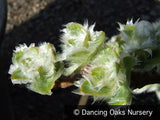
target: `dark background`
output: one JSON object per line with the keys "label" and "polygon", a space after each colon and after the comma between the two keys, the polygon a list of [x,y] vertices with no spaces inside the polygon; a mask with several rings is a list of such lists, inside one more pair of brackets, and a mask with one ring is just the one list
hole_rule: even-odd
{"label": "dark background", "polygon": [[[106,33],[107,37],[118,34],[118,26],[117,22],[124,23],[128,20],[133,19],[135,22],[138,18],[141,20],[147,20],[153,22],[160,19],[160,3],[155,0],[8,0],[8,18],[5,36],[1,46],[0,50],[3,54],[3,58],[1,62],[3,65],[3,73],[6,78],[7,83],[8,81],[9,104],[11,107],[11,112],[15,119],[16,120],[61,120],[63,115],[63,111],[66,105],[77,105],[79,101],[80,96],[70,92],[76,87],[71,87],[64,89],[58,88],[54,89],[52,96],[44,96],[33,92],[27,89],[22,85],[12,85],[10,78],[8,74],[9,67],[11,63],[12,52],[18,44],[26,43],[28,45],[31,43],[36,43],[37,45],[42,42],[46,41],[52,43],[56,47],[57,51],[60,51],[60,43],[59,39],[61,34],[60,30],[63,28],[63,25],[69,22],[77,22],[83,24],[86,19],[90,25],[96,23],[95,30],[102,30]],[[151,83],[154,81],[159,82],[158,76],[151,76],[147,74],[141,75],[133,72],[132,76],[132,80],[136,81],[131,84],[131,85],[140,87],[148,81],[152,81],[148,83]],[[159,104],[159,103],[154,93],[148,94],[142,94],[138,96],[133,97],[133,104]],[[92,99],[88,99],[88,104],[92,104]],[[106,104],[101,101],[94,104]]]}

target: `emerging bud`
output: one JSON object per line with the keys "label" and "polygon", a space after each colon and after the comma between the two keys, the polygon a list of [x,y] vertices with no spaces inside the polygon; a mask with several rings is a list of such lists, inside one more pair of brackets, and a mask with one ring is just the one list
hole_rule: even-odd
{"label": "emerging bud", "polygon": [[90,62],[90,61],[96,53],[101,46],[104,45],[105,35],[105,33],[101,31],[100,32],[94,31],[93,32],[94,26],[95,25],[93,25],[89,27],[87,23],[83,26],[80,24],[70,22],[72,23],[69,23],[65,26],[67,27],[62,30],[64,32],[61,38],[62,44],[63,42],[62,48],[63,52],[61,58],[59,59],[67,61],[69,64],[64,73],[66,75],[70,75],[80,70],[88,63]]}
{"label": "emerging bud", "polygon": [[37,92],[41,94],[46,94],[50,95],[51,94],[51,90],[54,85],[55,81],[59,78],[62,73],[63,69],[63,65],[62,63],[57,61],[56,58],[55,49],[51,44],[47,43],[44,43],[39,46],[40,47],[35,47],[34,43],[33,45],[32,43],[28,48],[25,44],[23,45],[19,45],[19,47],[17,47],[13,54],[12,61],[13,62],[11,66],[10,67],[9,74],[11,74],[12,83],[15,84],[27,84],[27,87],[33,91]]}
{"label": "emerging bud", "polygon": [[128,89],[127,78],[125,68],[123,63],[120,58],[120,54],[123,49],[122,48],[122,42],[115,38],[116,39],[113,38],[102,48],[101,49],[95,57],[90,63],[88,68],[87,69],[87,73],[86,71],[84,75],[83,73],[83,78],[75,84],[80,88],[80,94],[92,95],[93,96],[95,100],[106,100],[109,104],[114,105],[119,105],[130,104],[131,102],[131,93],[129,87]]}

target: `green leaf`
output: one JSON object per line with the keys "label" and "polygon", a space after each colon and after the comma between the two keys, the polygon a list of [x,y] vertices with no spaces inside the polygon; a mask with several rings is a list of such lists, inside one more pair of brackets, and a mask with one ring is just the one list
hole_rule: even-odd
{"label": "green leaf", "polygon": [[21,62],[24,66],[29,67],[30,67],[29,64],[30,66],[29,62],[31,61],[31,58],[27,58],[22,60],[21,61]]}
{"label": "green leaf", "polygon": [[30,86],[27,87],[30,89],[33,91],[34,91],[41,94],[47,95],[51,95],[51,89],[52,89],[54,85],[54,81],[53,77],[49,77],[51,78],[42,79],[38,79],[35,83],[34,81]]}
{"label": "green leaf", "polygon": [[107,102],[111,105],[130,105],[132,100],[132,96],[130,91],[127,84],[127,86],[126,86],[125,84],[119,88],[114,96],[112,96],[110,100]]}
{"label": "green leaf", "polygon": [[77,51],[72,53],[69,57],[69,59],[75,61],[79,63],[80,62],[81,64],[84,60],[85,62],[87,58],[85,57],[88,56],[89,52],[90,51],[80,50],[82,51]]}
{"label": "green leaf", "polygon": [[23,80],[27,79],[27,78],[20,69],[18,69],[12,73],[11,78],[13,80]]}
{"label": "green leaf", "polygon": [[89,95],[100,96],[111,96],[112,94],[112,88],[106,87],[105,87],[101,89],[99,91],[97,87],[97,89],[92,87],[89,83],[88,81],[84,81],[80,89],[81,92]]}
{"label": "green leaf", "polygon": [[[131,26],[127,25],[125,26],[124,27],[124,31],[123,29],[124,34],[128,36],[129,39],[130,37],[130,40],[133,36],[135,28],[135,26]],[[123,34],[122,33],[122,35],[123,35]]]}
{"label": "green leaf", "polygon": [[69,39],[68,42],[69,44],[74,45],[75,45],[75,39]]}
{"label": "green leaf", "polygon": [[68,25],[67,28],[69,30],[71,34],[76,36],[79,35],[80,31],[81,33],[83,29],[83,26],[77,23],[72,23]]}
{"label": "green leaf", "polygon": [[105,33],[106,32],[100,31],[99,35],[97,36],[96,37],[96,42],[100,44],[99,45],[104,42],[105,38],[106,38]]}
{"label": "green leaf", "polygon": [[44,94],[51,95],[51,89],[52,89],[54,85],[56,80],[60,77],[63,71],[63,66],[62,62],[56,62],[55,65],[55,71],[54,75],[50,76],[47,77],[48,71],[47,69],[46,71],[44,67],[39,67],[38,70],[40,76],[41,77],[35,80],[37,81],[35,81],[29,86],[28,87],[28,88],[41,94]]}
{"label": "green leaf", "polygon": [[88,41],[90,40],[90,37],[88,33],[85,37],[83,44],[85,47],[88,47],[89,45]]}
{"label": "green leaf", "polygon": [[12,58],[16,60],[14,61],[18,61],[18,63],[23,56],[23,52],[21,51],[18,52],[13,54],[14,57]]}
{"label": "green leaf", "polygon": [[95,68],[91,70],[91,74],[93,78],[93,79],[96,83],[100,81],[98,80],[102,80],[105,76],[105,68],[101,67],[96,67],[98,68]]}

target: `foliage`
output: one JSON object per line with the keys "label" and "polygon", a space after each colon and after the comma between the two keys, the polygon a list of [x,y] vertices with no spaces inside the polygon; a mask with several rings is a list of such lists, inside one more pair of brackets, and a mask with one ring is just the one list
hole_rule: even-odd
{"label": "foliage", "polygon": [[57,80],[58,79],[63,71],[63,64],[60,62],[56,60],[56,53],[54,48],[51,44],[47,43],[44,43],[39,46],[40,47],[35,47],[34,43],[33,45],[32,43],[28,48],[25,44],[18,47],[16,49],[14,52],[12,60],[13,64],[10,67],[9,73],[13,75],[11,75],[12,83],[15,84],[23,84],[21,83],[27,84],[27,87],[32,90],[41,94],[51,94],[51,90],[53,87],[56,79]]}
{"label": "foliage", "polygon": [[[79,89],[73,92],[82,95],[91,95],[96,100],[103,100],[107,101],[111,105],[122,105],[131,104],[132,100],[132,94],[138,94],[146,91],[150,92],[155,90],[159,99],[160,97],[160,84],[153,84],[147,85],[140,89],[138,88],[133,91],[130,87],[130,76],[132,71],[150,71],[156,69],[156,73],[160,73],[160,65],[159,67],[160,59],[160,22],[151,23],[147,21],[136,21],[134,24],[132,20],[124,24],[119,23],[119,28],[120,34],[112,37],[108,40],[103,31],[94,31],[94,25],[88,26],[88,22],[83,25],[76,23],[68,23],[62,31],[63,33],[61,37],[62,46],[62,53],[57,55],[53,46],[48,43],[44,43],[38,47],[35,47],[33,44],[28,47],[25,45],[21,45],[14,51],[12,59],[13,63],[10,67],[9,74],[11,74],[11,77],[13,84],[27,84],[28,88],[36,92],[43,94],[51,94],[51,90],[54,85],[56,80],[62,75],[68,76],[80,73],[83,77],[79,80],[74,82],[74,85]],[[62,68],[64,63],[66,67]]]}

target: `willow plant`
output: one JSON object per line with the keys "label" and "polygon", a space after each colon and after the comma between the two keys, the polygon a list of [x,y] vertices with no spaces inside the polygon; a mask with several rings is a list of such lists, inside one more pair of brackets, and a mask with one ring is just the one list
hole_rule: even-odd
{"label": "willow plant", "polygon": [[69,76],[73,76],[76,74],[81,74],[82,77],[78,80],[74,81],[74,85],[79,88],[73,92],[77,94],[93,96],[94,100],[103,100],[112,105],[127,105],[131,104],[132,100],[132,94],[139,94],[145,91],[151,92],[155,91],[160,100],[160,84],[158,83],[147,85],[141,88],[131,89],[130,86],[130,76],[132,71],[150,71],[156,69],[157,73],[160,73],[160,47],[160,22],[151,23],[147,21],[136,21],[134,24],[132,20],[124,24],[119,23],[119,34],[108,39],[103,31],[94,31],[94,25],[89,26],[87,22],[83,25],[76,23],[68,23],[62,31],[64,33],[61,35],[62,49],[62,53],[57,54],[55,49],[53,45],[48,43],[44,43],[36,47],[33,43],[28,47],[25,45],[19,45],[14,52],[12,60],[13,64],[10,66],[9,75],[10,73],[13,84],[26,84],[29,89],[36,92],[49,95],[51,94],[51,90],[55,84],[55,83],[61,75]]}

